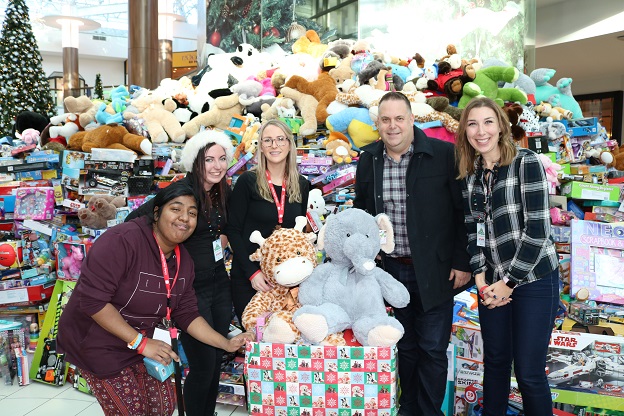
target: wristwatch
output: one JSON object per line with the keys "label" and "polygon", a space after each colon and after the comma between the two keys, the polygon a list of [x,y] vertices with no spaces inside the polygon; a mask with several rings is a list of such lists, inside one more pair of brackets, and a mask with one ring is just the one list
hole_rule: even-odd
{"label": "wristwatch", "polygon": [[513,289],[517,286],[517,283],[514,281],[510,279],[506,276],[504,276],[503,279],[504,282],[508,288]]}

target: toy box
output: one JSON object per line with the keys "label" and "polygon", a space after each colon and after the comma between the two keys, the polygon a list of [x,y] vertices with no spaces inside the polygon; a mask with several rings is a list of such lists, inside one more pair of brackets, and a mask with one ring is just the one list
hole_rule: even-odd
{"label": "toy box", "polygon": [[245,369],[248,400],[248,411],[250,415],[352,415],[359,414],[392,416],[396,415],[397,379],[396,347],[314,346],[252,342],[247,344],[245,360]]}
{"label": "toy box", "polygon": [[551,336],[547,358],[547,377],[552,388],[609,396],[618,397],[624,410],[624,395],[622,386],[624,379],[624,338],[597,334],[561,331],[555,330]]}
{"label": "toy box", "polygon": [[570,293],[575,294],[581,289],[586,289],[589,293],[589,299],[604,302],[624,304],[624,223],[603,223],[588,221],[572,220],[571,228]]}
{"label": "toy box", "polygon": [[591,117],[587,118],[582,118],[570,120],[558,120],[566,126],[566,130],[568,134],[572,137],[590,136],[594,135],[598,133],[598,121],[596,117]]}
{"label": "toy box", "polygon": [[14,215],[15,219],[23,220],[27,219],[40,220],[50,220],[53,216],[55,203],[54,194],[54,189],[51,187],[17,188]]}
{"label": "toy box", "polygon": [[86,245],[81,243],[71,242],[55,242],[54,245],[56,251],[57,265],[57,276],[59,279],[73,281],[77,280],[80,276],[80,268],[90,245]]}
{"label": "toy box", "polygon": [[615,186],[590,183],[575,181],[571,181],[561,185],[561,194],[569,198],[583,199],[588,200],[605,200],[617,202],[619,198],[619,188]]}
{"label": "toy box", "polygon": [[483,342],[480,328],[475,326],[470,325],[454,324],[452,328],[451,337],[451,343],[456,346],[456,356],[459,358],[467,358],[474,361],[483,362]]}
{"label": "toy box", "polygon": [[12,269],[16,269],[20,267],[21,263],[20,255],[20,251],[21,241],[9,240],[7,241],[0,241],[0,270]]}
{"label": "toy box", "polygon": [[133,163],[125,162],[97,161],[91,160],[84,160],[84,169],[80,170],[79,189],[80,195],[99,195],[128,196],[128,179],[133,172]]}

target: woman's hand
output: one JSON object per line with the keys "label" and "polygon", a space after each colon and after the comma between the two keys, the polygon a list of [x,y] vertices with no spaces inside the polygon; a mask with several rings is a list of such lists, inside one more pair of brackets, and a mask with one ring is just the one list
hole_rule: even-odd
{"label": "woman's hand", "polygon": [[271,284],[266,280],[265,276],[261,270],[251,281],[251,284],[253,288],[257,291],[266,292],[270,291],[273,288]]}
{"label": "woman's hand", "polygon": [[497,307],[504,306],[511,302],[511,295],[513,290],[506,285],[503,280],[500,280],[495,283],[491,285],[486,287],[483,291],[482,299],[482,303],[490,309]]}
{"label": "woman's hand", "polygon": [[226,351],[231,352],[235,352],[248,341],[250,342],[254,341],[254,335],[250,332],[245,332],[234,337],[228,340],[226,347]]}
{"label": "woman's hand", "polygon": [[174,352],[169,344],[164,341],[147,338],[147,343],[142,353],[143,356],[150,358],[161,363],[161,364],[168,365],[172,359],[178,362],[180,361],[178,355]]}

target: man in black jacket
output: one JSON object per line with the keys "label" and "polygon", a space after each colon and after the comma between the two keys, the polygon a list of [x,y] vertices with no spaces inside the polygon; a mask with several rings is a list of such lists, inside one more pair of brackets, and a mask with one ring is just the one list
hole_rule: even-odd
{"label": "man in black jacket", "polygon": [[454,295],[467,287],[470,282],[470,270],[461,191],[456,171],[453,144],[426,137],[423,131],[414,126],[414,119],[409,101],[402,93],[389,92],[380,99],[377,125],[382,140],[364,147],[357,166],[355,207],[366,210],[373,215],[387,213],[393,225],[395,237],[395,250],[384,258],[384,268],[409,289],[411,301],[407,308],[395,308],[395,315],[404,327],[405,333],[398,346],[401,393],[399,415],[442,415],[441,406],[444,399],[447,370],[446,350],[449,343],[452,321]]}

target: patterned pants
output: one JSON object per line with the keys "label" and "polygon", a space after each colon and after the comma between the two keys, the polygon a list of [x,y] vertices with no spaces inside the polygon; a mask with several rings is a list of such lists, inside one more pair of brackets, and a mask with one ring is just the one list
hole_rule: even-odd
{"label": "patterned pants", "polygon": [[88,372],[81,369],[81,374],[87,382],[103,410],[106,416],[172,416],[176,403],[174,384],[169,380],[162,382],[149,375],[143,362],[124,368],[117,377],[102,379]]}

